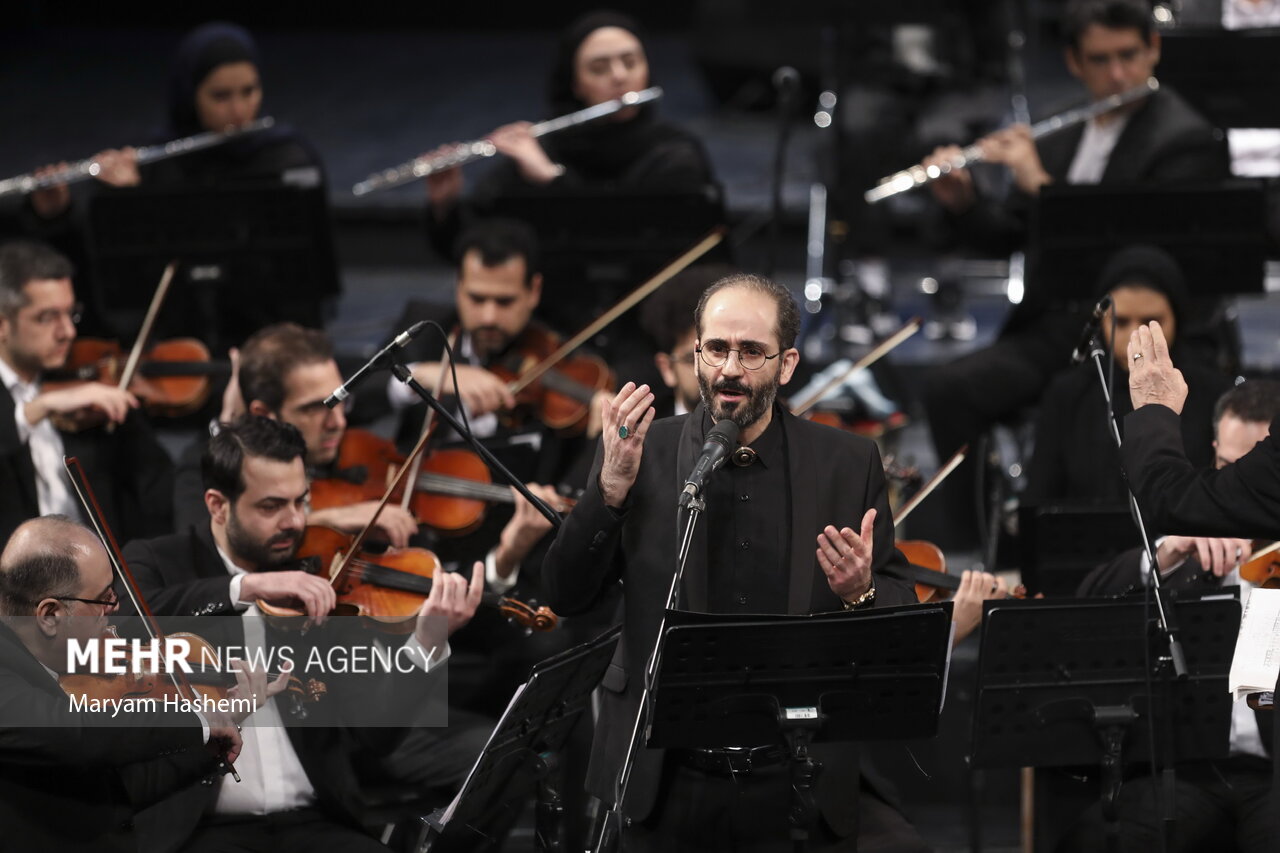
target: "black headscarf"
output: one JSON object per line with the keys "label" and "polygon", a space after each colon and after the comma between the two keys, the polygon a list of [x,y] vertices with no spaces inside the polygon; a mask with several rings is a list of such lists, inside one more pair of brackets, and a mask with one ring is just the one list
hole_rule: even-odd
{"label": "black headscarf", "polygon": [[260,69],[260,59],[257,46],[247,31],[232,23],[214,22],[202,25],[189,33],[179,45],[174,55],[170,70],[168,104],[169,128],[174,138],[192,135],[207,130],[200,123],[196,108],[196,92],[202,82],[218,67],[231,63],[248,62]]}
{"label": "black headscarf", "polygon": [[[168,82],[168,125],[164,131],[156,135],[159,142],[195,135],[208,130],[200,124],[196,107],[196,92],[204,80],[219,67],[230,63],[249,62],[261,73],[260,53],[252,36],[243,27],[225,22],[211,22],[197,27],[184,37],[173,55]],[[232,177],[245,177],[277,173],[283,168],[319,160],[291,126],[278,121],[271,128],[236,138],[211,149],[171,160],[153,167],[146,177],[146,181],[211,183]],[[258,118],[268,115],[261,107]]]}
{"label": "black headscarf", "polygon": [[1109,257],[1100,274],[1098,292],[1099,297],[1120,285],[1140,285],[1161,293],[1168,299],[1175,319],[1180,327],[1187,318],[1187,308],[1190,297],[1184,275],[1178,263],[1167,251],[1152,245],[1133,245],[1118,251]]}
{"label": "black headscarf", "polygon": [[[635,117],[623,122],[599,121],[546,137],[544,146],[553,158],[570,166],[592,180],[608,181],[617,177],[640,158],[667,143],[686,140],[700,147],[696,139],[681,128],[658,119],[654,101],[640,107]],[[563,115],[586,107],[573,91],[577,53],[583,42],[599,28],[616,27],[631,33],[644,47],[644,39],[636,20],[617,12],[603,10],[589,13],[577,19],[562,32],[552,66],[548,90],[549,102],[555,116]]]}

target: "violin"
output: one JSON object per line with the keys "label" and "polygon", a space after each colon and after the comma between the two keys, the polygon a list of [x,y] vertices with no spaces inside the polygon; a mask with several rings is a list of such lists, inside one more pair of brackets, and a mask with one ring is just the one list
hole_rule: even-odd
{"label": "violin", "polygon": [[1241,578],[1256,586],[1267,588],[1280,588],[1280,541],[1267,544],[1257,542],[1253,543],[1255,549],[1250,559],[1240,567],[1240,574]]}
{"label": "violin", "polygon": [[519,423],[519,413],[531,412],[534,418],[561,435],[581,435],[585,430],[590,416],[592,403],[598,392],[615,390],[616,376],[604,361],[595,355],[579,353],[564,357],[526,383],[519,381],[535,366],[551,357],[562,344],[560,337],[543,327],[530,324],[504,356],[486,368],[510,385],[516,398],[517,408],[511,423]]}
{"label": "violin", "polygon": [[[466,449],[455,448],[433,451],[422,463],[414,482],[414,490],[406,507],[418,521],[446,535],[459,536],[472,532],[482,523],[487,503],[514,503],[514,497],[508,487],[492,483],[488,467],[479,456]],[[360,429],[348,429],[344,435],[333,467],[334,475],[313,480],[311,484],[311,505],[313,509],[323,509],[379,499],[405,458],[391,441]],[[394,500],[402,499],[402,489],[392,494]]]}
{"label": "violin", "polygon": [[[168,417],[178,417],[198,411],[208,399],[212,376],[229,371],[229,363],[212,362],[207,346],[195,338],[181,338],[155,343],[143,351],[137,366],[126,388],[142,401],[149,414]],[[54,390],[91,382],[115,385],[120,383],[127,358],[117,341],[91,338],[78,338],[73,343],[64,367],[44,373],[43,386],[46,390]]]}
{"label": "violin", "polygon": [[[133,698],[165,699],[180,696],[175,682],[167,677],[172,674],[166,670],[143,667],[133,664],[126,673],[86,673],[64,674],[59,677],[59,683],[68,696],[94,700],[118,701]],[[203,638],[187,632],[174,632],[167,637],[185,640],[189,649],[185,659],[192,672],[185,675],[192,685],[200,685],[205,698],[215,700],[226,699],[230,689],[236,686],[235,673],[212,665],[219,659],[217,650]],[[290,701],[290,715],[301,720],[307,716],[306,704],[318,701],[327,693],[327,685],[311,677],[305,685],[295,676],[290,676],[285,692]],[[115,627],[109,626],[102,639],[118,639]],[[280,674],[268,672],[267,679],[274,680]]]}
{"label": "violin", "polygon": [[[326,567],[337,596],[337,613],[358,615],[364,624],[386,633],[405,635],[413,632],[418,612],[432,587],[431,577],[443,568],[434,553],[424,548],[393,549],[379,555],[360,550],[359,538],[326,527],[308,525],[298,555],[313,567]],[[485,591],[480,605],[494,608],[523,627],[541,631],[554,629],[558,623],[557,615],[546,607],[533,607],[517,600]],[[276,626],[285,629],[305,627],[307,615],[298,609],[273,605],[258,601],[259,607]]]}

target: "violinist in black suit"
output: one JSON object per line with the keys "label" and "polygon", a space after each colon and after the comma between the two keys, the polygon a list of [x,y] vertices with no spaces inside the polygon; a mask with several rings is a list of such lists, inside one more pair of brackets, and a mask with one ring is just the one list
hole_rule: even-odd
{"label": "violinist in black suit", "polygon": [[39,243],[18,241],[0,245],[0,483],[0,541],[4,541],[22,521],[45,513],[81,517],[62,464],[63,455],[76,455],[93,476],[107,520],[121,536],[154,535],[169,529],[171,516],[172,463],[150,429],[132,393],[95,380],[55,390],[45,386],[46,375],[65,366],[75,338],[80,309],[72,283],[73,268],[63,256]]}
{"label": "violinist in black suit", "polygon": [[[137,810],[214,775],[222,749],[234,763],[242,743],[235,724],[244,719],[140,707],[116,714],[73,708],[58,679],[66,670],[70,640],[83,643],[101,638],[118,603],[113,590],[112,570],[103,546],[86,528],[64,517],[46,516],[23,523],[10,539],[0,559],[0,821],[5,849],[58,851],[64,853],[163,849],[162,839],[133,824]],[[247,695],[266,687],[245,682],[240,687]]]}
{"label": "violinist in black suit", "polygon": [[[697,313],[701,403],[688,415],[656,420],[649,388],[628,382],[604,410],[602,443],[585,492],[559,532],[544,564],[544,582],[552,608],[567,615],[582,611],[622,580],[625,615],[622,642],[606,676],[587,787],[607,803],[615,800],[615,783],[637,711],[645,662],[656,632],[677,554],[676,498],[713,422],[730,417],[742,427],[740,442],[755,453],[736,453],[750,464],[726,466],[708,485],[708,514],[692,545],[681,604],[686,609],[726,613],[814,613],[915,602],[913,589],[880,571],[903,557],[896,551],[880,455],[871,441],[795,418],[774,404],[779,386],[789,380],[800,356],[793,346],[799,324],[795,302],[785,288],[756,276],[734,275],[706,291]],[[622,811],[631,821],[622,842],[627,850],[711,849],[735,843],[789,849],[787,819],[791,779],[776,749],[755,748],[749,762],[731,751],[640,751]],[[898,811],[860,788],[857,748],[825,744],[812,750],[825,765],[814,790],[823,819],[808,849],[850,849],[856,843],[886,842],[886,849],[924,850],[923,842]]]}
{"label": "violinist in black suit", "polygon": [[[469,583],[461,574],[439,573],[396,659],[414,663],[414,669],[379,678],[319,674],[302,665],[314,649],[339,649],[373,642],[367,631],[353,638],[349,624],[326,625],[335,608],[336,594],[327,580],[292,567],[304,528],[308,485],[303,462],[307,447],[295,427],[276,420],[251,415],[224,428],[210,440],[203,462],[209,523],[179,534],[129,543],[125,554],[157,617],[199,619],[200,633],[218,644],[270,650],[290,645],[299,679],[323,679],[330,690],[302,722],[287,704],[275,701],[257,710],[244,727],[246,741],[264,757],[258,764],[241,769],[242,783],[217,785],[194,793],[178,808],[194,827],[184,851],[214,851],[271,838],[288,848],[375,852],[386,848],[358,829],[362,811],[357,760],[388,755],[399,746],[411,714],[432,696],[433,672],[449,654],[448,637],[474,614],[482,591],[482,566],[475,566]],[[444,785],[447,764],[459,778],[480,747],[475,740],[451,740],[446,732],[438,738],[435,772]],[[303,638],[296,633],[282,636],[258,614],[257,602],[299,607],[314,627]],[[395,708],[385,726],[369,714]]]}

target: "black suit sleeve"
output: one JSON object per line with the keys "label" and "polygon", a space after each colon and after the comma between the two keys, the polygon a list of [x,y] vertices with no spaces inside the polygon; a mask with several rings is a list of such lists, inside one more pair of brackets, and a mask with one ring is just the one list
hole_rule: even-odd
{"label": "black suit sleeve", "polygon": [[[173,561],[173,555],[162,555],[152,542],[143,540],[129,543],[124,550],[125,559],[130,566],[141,591],[156,616],[193,616],[228,612],[233,606],[230,597],[230,575],[207,578],[194,578],[175,581],[170,579],[170,570],[189,571],[189,566],[167,566],[166,560]],[[183,559],[190,560],[190,555],[183,555]]]}
{"label": "black suit sleeve", "polygon": [[598,444],[597,452],[584,490],[572,512],[566,516],[546,555],[541,576],[543,587],[548,603],[555,612],[562,615],[572,615],[588,611],[608,587],[615,583],[621,575],[623,557],[619,552],[626,507],[618,512],[606,505],[599,487],[599,478],[603,457],[602,444]]}
{"label": "black suit sleeve", "polygon": [[175,754],[177,750],[202,748],[203,728],[195,713],[165,712],[161,702],[154,711],[140,710],[113,715],[72,709],[69,699],[38,690],[16,673],[0,670],[0,762],[33,765],[90,765],[113,766]]}
{"label": "black suit sleeve", "polygon": [[1163,532],[1188,535],[1280,538],[1280,419],[1272,423],[1271,435],[1235,463],[1216,471],[1197,471],[1187,460],[1183,450],[1178,415],[1164,405],[1146,405],[1126,416],[1123,455],[1126,471],[1150,525]]}

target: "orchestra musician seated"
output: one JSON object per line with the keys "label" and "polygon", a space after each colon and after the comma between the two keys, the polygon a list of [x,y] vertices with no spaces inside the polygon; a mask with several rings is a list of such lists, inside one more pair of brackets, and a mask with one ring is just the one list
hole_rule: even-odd
{"label": "orchestra musician seated", "polygon": [[78,520],[82,515],[63,470],[63,455],[77,456],[95,474],[106,519],[125,537],[153,535],[171,528],[172,461],[156,440],[133,393],[95,380],[70,382],[64,387],[51,388],[49,381],[67,362],[77,335],[76,323],[80,310],[72,280],[74,271],[66,258],[38,242],[16,241],[0,246],[0,418],[0,470],[5,487],[0,490],[0,541],[4,541],[23,520],[44,514],[61,514]]}
{"label": "orchestra musician seated", "polygon": [[[74,708],[58,679],[68,671],[68,645],[73,639],[83,644],[102,637],[119,602],[113,590],[113,570],[102,543],[86,527],[64,516],[48,515],[24,522],[9,538],[0,558],[0,808],[6,848],[67,853],[93,853],[171,849],[166,825],[136,818],[140,809],[216,774],[220,757],[235,762],[243,745],[237,727],[246,714],[182,710],[137,703],[117,714]],[[238,670],[233,697],[269,693],[264,676]]]}
{"label": "orchestra musician seated", "polygon": [[[184,850],[218,851],[270,837],[292,849],[308,843],[327,850],[373,851],[387,849],[361,831],[360,792],[378,758],[392,754],[410,734],[434,748],[419,747],[420,764],[414,786],[446,787],[460,783],[483,743],[489,729],[463,726],[406,728],[418,717],[397,716],[391,729],[370,722],[370,713],[388,707],[415,709],[428,704],[433,673],[450,654],[449,637],[473,616],[483,591],[483,566],[475,565],[469,576],[438,571],[401,649],[415,667],[375,679],[330,672],[326,693],[305,724],[276,700],[254,711],[243,731],[247,744],[272,759],[243,769],[244,783],[215,785],[194,801],[184,803],[200,821]],[[280,421],[250,414],[213,435],[203,455],[207,522],[178,534],[130,542],[124,553],[157,617],[200,619],[205,635],[225,644],[252,649],[321,648],[322,643],[368,642],[368,632],[350,619],[331,619],[338,600],[334,587],[326,577],[293,568],[304,533],[309,488],[304,463],[306,446],[297,428]],[[304,634],[286,632],[259,612],[258,602],[301,608],[311,628]],[[313,660],[306,650],[294,652],[298,678],[309,677],[300,662]]]}

